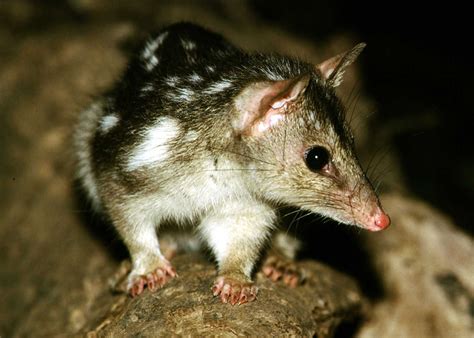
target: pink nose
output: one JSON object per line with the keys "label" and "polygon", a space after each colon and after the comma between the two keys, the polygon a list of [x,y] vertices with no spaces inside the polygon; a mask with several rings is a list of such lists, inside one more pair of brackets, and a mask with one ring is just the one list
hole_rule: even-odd
{"label": "pink nose", "polygon": [[376,231],[382,230],[386,228],[390,225],[390,219],[388,215],[383,212],[383,210],[379,209],[375,214],[373,217],[373,223],[374,227],[373,227],[369,230]]}

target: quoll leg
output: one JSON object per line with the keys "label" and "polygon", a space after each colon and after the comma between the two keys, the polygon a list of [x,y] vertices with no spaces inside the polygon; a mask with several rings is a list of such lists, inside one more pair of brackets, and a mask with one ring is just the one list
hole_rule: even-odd
{"label": "quoll leg", "polygon": [[170,280],[176,276],[176,272],[170,262],[165,258],[161,252],[154,224],[151,222],[147,222],[143,219],[135,219],[135,224],[126,223],[124,227],[124,222],[117,223],[123,225],[117,228],[130,253],[132,262],[132,269],[127,279],[127,284],[126,288],[129,294],[133,297],[140,295],[147,287],[150,291],[154,291],[166,284]]}
{"label": "quoll leg", "polygon": [[213,295],[219,297],[223,303],[238,304],[254,301],[257,295],[258,289],[250,278],[254,265],[258,258],[260,250],[267,238],[275,216],[273,210],[265,205],[255,202],[247,205],[242,203],[228,204],[217,212],[207,216],[203,221],[200,229],[216,257],[218,265],[218,276],[212,288]]}

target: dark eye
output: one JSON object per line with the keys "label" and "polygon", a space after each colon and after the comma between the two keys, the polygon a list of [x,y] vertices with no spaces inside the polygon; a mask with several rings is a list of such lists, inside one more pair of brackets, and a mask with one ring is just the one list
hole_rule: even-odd
{"label": "dark eye", "polygon": [[305,154],[305,158],[306,164],[310,170],[314,172],[318,172],[322,170],[329,163],[330,157],[329,152],[323,147],[319,146],[315,146],[315,147],[308,149]]}

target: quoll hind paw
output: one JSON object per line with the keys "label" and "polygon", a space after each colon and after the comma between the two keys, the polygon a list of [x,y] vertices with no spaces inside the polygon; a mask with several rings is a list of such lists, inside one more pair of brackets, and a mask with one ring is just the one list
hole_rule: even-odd
{"label": "quoll hind paw", "polygon": [[255,301],[259,289],[251,282],[242,282],[231,278],[225,277],[218,277],[212,289],[213,296],[219,296],[219,297],[223,303],[229,303],[233,305],[238,304],[243,304],[249,302]]}
{"label": "quoll hind paw", "polygon": [[304,279],[304,274],[302,270],[292,261],[279,257],[275,256],[271,256],[267,258],[262,267],[262,271],[265,276],[274,282],[281,280],[288,286],[293,288],[303,283]]}
{"label": "quoll hind paw", "polygon": [[145,275],[140,275],[133,278],[129,284],[128,289],[129,294],[133,297],[140,295],[146,287],[152,292],[160,288],[177,275],[175,269],[170,265],[168,266],[158,268],[151,272]]}

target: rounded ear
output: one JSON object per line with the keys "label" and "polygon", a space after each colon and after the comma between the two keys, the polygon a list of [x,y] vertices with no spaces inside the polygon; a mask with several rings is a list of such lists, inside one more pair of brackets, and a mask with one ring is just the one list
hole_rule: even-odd
{"label": "rounded ear", "polygon": [[277,81],[267,81],[254,83],[248,86],[235,98],[234,102],[236,110],[233,122],[233,126],[236,131],[242,134],[251,135],[255,136],[264,132],[284,119],[289,106],[304,92],[309,82],[310,74],[292,79]]}
{"label": "rounded ear", "polygon": [[365,47],[367,45],[364,43],[359,43],[354,47],[350,50],[343,53],[337,55],[323,62],[316,66],[316,67],[320,72],[326,80],[329,85],[333,87],[337,87],[342,81],[342,78],[346,68],[354,62]]}

